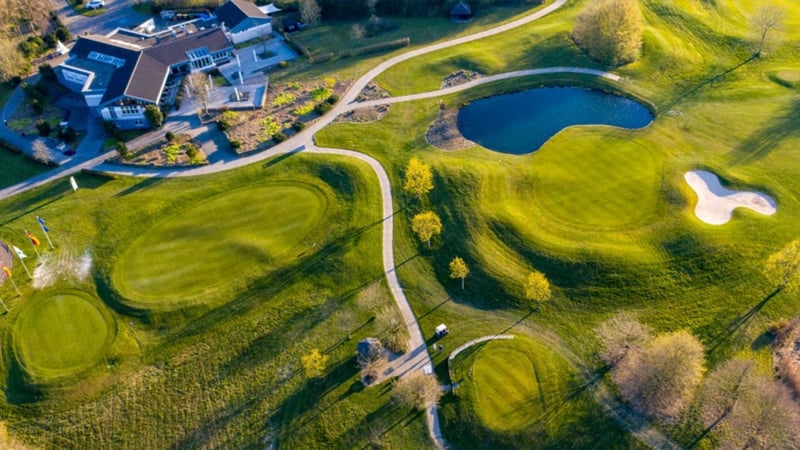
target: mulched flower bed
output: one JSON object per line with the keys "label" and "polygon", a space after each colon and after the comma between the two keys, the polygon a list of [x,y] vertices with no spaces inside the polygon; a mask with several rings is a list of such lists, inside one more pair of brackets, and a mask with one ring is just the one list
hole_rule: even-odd
{"label": "mulched flower bed", "polygon": [[203,165],[208,163],[205,155],[199,142],[191,138],[190,134],[177,134],[171,142],[165,139],[157,141],[141,149],[132,151],[130,159],[124,159],[118,156],[113,159],[112,162],[123,164],[136,165],[159,166],[170,166],[168,167]]}

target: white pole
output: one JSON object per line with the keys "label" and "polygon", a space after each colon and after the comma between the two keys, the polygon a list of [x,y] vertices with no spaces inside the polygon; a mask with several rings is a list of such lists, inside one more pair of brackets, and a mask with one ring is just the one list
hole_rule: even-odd
{"label": "white pole", "polygon": [[10,277],[9,276],[8,280],[11,281],[12,285],[19,296],[21,293],[18,288],[16,284],[12,278]]}
{"label": "white pole", "polygon": [[243,73],[241,71],[239,72],[240,84],[243,85]]}
{"label": "white pole", "polygon": [[9,310],[3,300],[0,297],[0,304],[2,304],[3,308],[4,308],[6,313],[10,312],[9,311]]}
{"label": "white pole", "polygon": [[254,62],[258,62],[258,60],[255,50],[253,49],[252,51],[254,59]]}
{"label": "white pole", "polygon": [[33,278],[29,270],[25,264],[23,259],[19,258],[18,258],[20,262],[30,279],[33,280]]}
{"label": "white pole", "polygon": [[[41,258],[41,256],[36,245],[34,245],[32,240],[28,237],[29,241],[34,249],[35,253],[36,253],[38,258]],[[26,229],[26,236],[29,236],[29,232]]]}
{"label": "white pole", "polygon": [[240,61],[239,56],[238,54],[235,54],[237,63],[239,69],[241,69],[241,65]]}
{"label": "white pole", "polygon": [[54,246],[49,235],[49,233],[43,230],[47,240],[49,244],[49,246],[51,250],[54,249]]}

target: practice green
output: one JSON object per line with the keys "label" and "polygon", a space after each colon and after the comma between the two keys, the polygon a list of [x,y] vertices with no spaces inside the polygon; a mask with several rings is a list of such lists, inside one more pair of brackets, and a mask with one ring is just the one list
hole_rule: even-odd
{"label": "practice green", "polygon": [[31,375],[47,378],[63,376],[83,371],[96,363],[113,337],[113,320],[100,303],[87,293],[79,291],[62,291],[54,294],[34,298],[26,305],[15,323],[14,334],[14,345],[20,362]]}
{"label": "practice green", "polygon": [[114,271],[114,283],[123,296],[134,301],[148,304],[195,303],[211,298],[221,290],[242,280],[263,274],[296,257],[287,253],[295,247],[320,224],[327,207],[326,195],[314,186],[299,183],[283,184],[262,185],[230,192],[210,199],[189,210],[166,218],[124,251]]}

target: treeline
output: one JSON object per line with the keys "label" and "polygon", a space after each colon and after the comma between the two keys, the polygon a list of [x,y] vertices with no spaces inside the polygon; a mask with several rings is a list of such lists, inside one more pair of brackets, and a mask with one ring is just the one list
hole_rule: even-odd
{"label": "treeline", "polygon": [[[408,17],[420,16],[447,15],[452,7],[456,4],[458,0],[379,0],[375,6],[376,13],[380,15]],[[350,19],[365,18],[370,16],[370,11],[367,0],[318,0],[324,19]],[[472,8],[474,14],[485,8],[493,6],[538,5],[544,0],[469,0],[465,2]]]}

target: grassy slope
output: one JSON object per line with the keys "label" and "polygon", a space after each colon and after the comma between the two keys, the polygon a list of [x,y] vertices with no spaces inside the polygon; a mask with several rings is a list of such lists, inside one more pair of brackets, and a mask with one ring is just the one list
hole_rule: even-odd
{"label": "grassy slope", "polygon": [[[760,274],[765,257],[796,236],[800,211],[797,161],[800,136],[790,124],[798,120],[797,91],[771,81],[769,74],[785,68],[797,70],[798,33],[769,58],[755,60],[717,77],[746,59],[744,13],[721,5],[717,10],[694,1],[670,2],[647,1],[646,49],[642,61],[619,70],[630,79],[622,88],[652,99],[662,113],[653,125],[642,131],[578,128],[563,131],[534,155],[512,157],[476,148],[458,152],[440,152],[424,141],[424,130],[436,117],[438,100],[395,106],[383,121],[368,125],[336,124],[318,135],[319,144],[359,149],[378,157],[393,174],[398,187],[400,170],[411,155],[418,155],[436,169],[438,185],[427,201],[444,219],[444,235],[430,253],[408,234],[407,219],[422,207],[412,201],[398,222],[398,261],[410,260],[399,272],[426,334],[441,320],[451,325],[451,346],[477,335],[498,332],[512,325],[533,333],[543,329],[556,332],[587,362],[598,347],[590,328],[614,311],[627,308],[661,331],[688,328],[705,342],[711,365],[736,353],[754,357],[767,369],[772,355],[757,340],[771,320],[796,314],[797,298],[782,294],[760,304],[772,290]],[[447,55],[420,58],[389,71],[380,81],[397,93],[436,88],[452,62],[464,68],[493,54],[489,73],[526,67],[550,54],[552,65],[576,64],[581,56],[565,36],[576,10],[568,9],[527,30],[447,51]],[[691,213],[694,197],[681,178],[686,170],[698,167],[711,168],[733,186],[762,190],[778,198],[778,214],[769,218],[738,210],[733,222],[719,228],[701,224]],[[522,303],[521,279],[532,266],[543,270],[554,283],[555,298],[541,313],[516,323],[527,314],[514,306]],[[449,278],[446,265],[454,255],[462,255],[473,268],[464,293]],[[506,53],[491,50],[520,39],[532,46],[529,60],[515,59],[516,45]],[[488,89],[444,99],[453,106],[486,94]],[[695,437],[692,425],[674,432],[687,443]],[[782,2],[790,10],[788,26],[798,17],[795,4]],[[753,309],[757,314],[737,327],[738,319]],[[501,84],[502,89],[525,86],[524,80]],[[398,203],[409,201],[397,193]]]}
{"label": "grassy slope", "polygon": [[8,187],[48,170],[46,166],[39,164],[28,159],[19,154],[11,152],[0,145],[0,188]]}
{"label": "grassy slope", "polygon": [[[118,336],[103,363],[73,379],[33,384],[10,355],[4,352],[0,372],[0,411],[11,435],[36,446],[67,448],[152,448],[156,447],[239,448],[262,446],[265,440],[275,440],[291,448],[318,448],[323,441],[331,448],[359,448],[374,440],[391,447],[422,448],[427,440],[423,419],[392,407],[383,387],[359,391],[357,369],[352,357],[356,340],[373,334],[371,312],[356,305],[355,293],[381,275],[378,189],[368,166],[320,156],[294,156],[228,173],[199,178],[167,180],[108,179],[87,175],[77,175],[82,189],[74,195],[57,182],[1,203],[0,238],[14,242],[39,214],[46,217],[59,254],[69,256],[90,248],[95,262],[94,277],[76,286],[92,291],[96,288],[119,325]],[[272,272],[237,286],[238,291],[217,302],[169,311],[131,310],[119,293],[110,289],[110,275],[128,247],[160,223],[243,186],[289,185],[304,183],[331,194],[331,204],[339,205],[326,218],[323,240],[302,243],[306,253]],[[14,298],[6,285],[0,291],[12,311],[0,321],[3,348],[9,348],[10,330],[32,295],[30,284],[22,284],[23,296]],[[328,374],[322,382],[308,381],[298,369],[300,356],[312,348],[319,348],[330,357]],[[52,289],[64,289],[77,282],[66,280]],[[236,220],[236,216],[215,216],[214,221]],[[393,304],[385,294],[377,307]]]}

